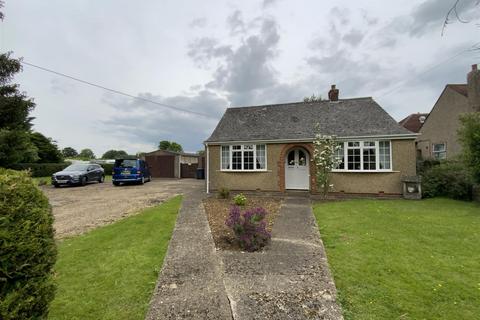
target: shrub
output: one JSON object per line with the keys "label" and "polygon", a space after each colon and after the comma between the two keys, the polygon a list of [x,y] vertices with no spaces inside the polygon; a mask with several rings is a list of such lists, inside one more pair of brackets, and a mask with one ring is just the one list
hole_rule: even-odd
{"label": "shrub", "polygon": [[264,220],[267,213],[265,209],[261,207],[247,210],[242,213],[239,206],[231,206],[230,213],[225,223],[229,227],[233,230],[241,248],[250,252],[259,250],[266,245],[271,237],[271,234],[266,229],[266,221]]}
{"label": "shrub", "polygon": [[48,311],[48,306],[54,296],[55,288],[53,280],[53,268],[56,258],[56,247],[54,239],[53,218],[48,200],[44,195],[34,184],[27,172],[0,169],[0,319],[41,319],[46,318]]}
{"label": "shrub", "polygon": [[114,164],[110,163],[106,163],[104,164],[100,164],[103,168],[104,169],[104,173],[107,175],[111,175],[113,171],[113,168]]}
{"label": "shrub", "polygon": [[235,205],[240,206],[245,206],[247,201],[247,200],[246,196],[243,193],[239,193],[241,194],[236,195],[233,199]]}
{"label": "shrub", "polygon": [[71,164],[70,162],[66,162],[62,163],[26,163],[14,164],[10,166],[10,169],[19,170],[31,170],[31,177],[39,177],[50,176],[54,173],[62,170]]}
{"label": "shrub", "polygon": [[460,116],[461,127],[458,131],[459,139],[462,144],[463,150],[463,155],[465,159],[467,164],[470,168],[472,172],[473,176],[477,183],[480,183],[480,112],[474,112],[472,113],[468,113]]}
{"label": "shrub", "polygon": [[221,199],[228,199],[230,197],[230,193],[229,189],[225,188],[220,188],[218,193],[218,197]]}
{"label": "shrub", "polygon": [[420,160],[417,160],[416,165],[416,171],[418,175],[422,175],[430,169],[435,166],[439,165],[441,162],[440,160],[432,159],[424,159]]}
{"label": "shrub", "polygon": [[471,200],[472,196],[473,179],[468,169],[462,162],[456,161],[445,161],[437,165],[432,167],[424,172],[422,180],[423,197],[429,197],[444,196],[455,199],[464,200]]}

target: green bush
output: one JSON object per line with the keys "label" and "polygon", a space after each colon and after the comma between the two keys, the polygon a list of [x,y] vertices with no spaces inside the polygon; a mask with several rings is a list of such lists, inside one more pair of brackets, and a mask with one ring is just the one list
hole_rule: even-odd
{"label": "green bush", "polygon": [[9,169],[18,170],[31,170],[31,177],[41,177],[50,176],[56,172],[61,171],[71,164],[70,162],[65,162],[63,163],[23,163],[11,165]]}
{"label": "green bush", "polygon": [[459,139],[462,144],[463,150],[463,155],[466,162],[472,172],[472,174],[477,183],[480,183],[480,112],[474,112],[470,113],[464,114],[460,116],[461,127],[458,131]]}
{"label": "green bush", "polygon": [[432,197],[443,196],[455,199],[464,200],[472,200],[472,195],[473,181],[472,176],[465,164],[459,161],[444,161],[438,165],[434,166],[427,170],[425,172],[422,177],[422,181],[423,197]]}
{"label": "green bush", "polygon": [[247,201],[247,200],[246,196],[243,193],[239,193],[241,194],[236,195],[233,199],[235,205],[240,206],[245,206]]}
{"label": "green bush", "polygon": [[106,175],[111,175],[112,173],[114,164],[110,163],[106,163],[104,164],[100,164],[103,168]]}
{"label": "green bush", "polygon": [[4,169],[0,169],[0,319],[8,320],[13,319],[45,319],[48,312],[48,306],[54,297],[55,287],[53,280],[53,267],[55,263],[57,251],[54,239],[53,218],[47,198],[34,184],[28,173]]}
{"label": "green bush", "polygon": [[438,165],[442,162],[440,160],[432,159],[427,159],[423,160],[417,160],[416,165],[416,171],[418,175],[422,175],[427,171],[433,167]]}
{"label": "green bush", "polygon": [[218,192],[218,197],[221,199],[228,199],[230,197],[230,193],[229,189],[225,188],[220,188]]}

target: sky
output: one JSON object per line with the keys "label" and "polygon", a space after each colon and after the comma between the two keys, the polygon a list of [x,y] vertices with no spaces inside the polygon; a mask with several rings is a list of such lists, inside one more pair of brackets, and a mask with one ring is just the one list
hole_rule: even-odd
{"label": "sky", "polygon": [[203,149],[202,142],[209,137],[227,107],[295,102],[313,94],[326,98],[331,84],[336,84],[341,98],[372,97],[397,121],[414,112],[429,112],[447,83],[464,83],[473,63],[480,63],[480,50],[471,50],[480,40],[480,5],[475,6],[476,0],[460,0],[458,13],[466,23],[451,20],[442,37],[442,26],[446,14],[455,0],[416,0],[388,1],[381,0],[333,1],[297,0],[264,0],[236,1],[214,0],[142,0],[68,0],[6,0],[4,9],[5,19],[0,24],[0,52],[13,51],[13,57],[23,57],[24,61],[141,98],[189,111],[185,112],[103,90],[26,65],[14,80],[36,103],[34,129],[56,140],[59,147],[90,148],[99,156],[109,149],[122,149],[130,153],[154,151],[160,140],[174,140],[191,152]]}

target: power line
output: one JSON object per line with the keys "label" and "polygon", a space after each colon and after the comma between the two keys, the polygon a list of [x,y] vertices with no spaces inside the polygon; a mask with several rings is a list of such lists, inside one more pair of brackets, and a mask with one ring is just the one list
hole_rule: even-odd
{"label": "power line", "polygon": [[162,103],[123,92],[118,90],[113,89],[97,84],[74,77],[66,74],[33,64],[22,60],[21,63],[44,71],[76,81],[84,84],[98,88],[117,94],[132,98],[141,101],[150,103],[166,108],[173,110],[195,115],[217,120],[219,119],[203,113],[188,110],[188,109]]}
{"label": "power line", "polygon": [[401,88],[408,83],[418,78],[449,61],[465,53],[473,51],[475,47],[479,45],[479,43],[477,43],[472,46],[459,52],[456,54],[444,60],[439,63],[434,65],[410,78],[402,82],[398,85],[394,87],[390,90],[385,93],[378,96],[378,98],[381,98],[386,96],[396,91]]}

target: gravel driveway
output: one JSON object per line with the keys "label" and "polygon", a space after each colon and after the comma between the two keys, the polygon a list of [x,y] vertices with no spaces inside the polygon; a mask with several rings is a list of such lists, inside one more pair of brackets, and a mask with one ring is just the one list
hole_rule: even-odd
{"label": "gravel driveway", "polygon": [[96,227],[110,223],[136,213],[144,208],[156,205],[173,196],[195,189],[202,189],[204,185],[204,180],[186,179],[155,179],[143,185],[130,185],[115,187],[110,183],[93,183],[83,187],[69,187],[55,188],[51,186],[40,187],[48,198],[53,208],[53,214],[55,218],[54,226],[56,231],[56,238],[62,238],[83,233]]}

